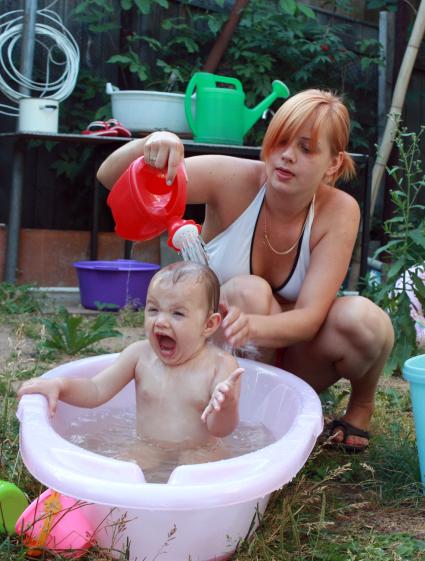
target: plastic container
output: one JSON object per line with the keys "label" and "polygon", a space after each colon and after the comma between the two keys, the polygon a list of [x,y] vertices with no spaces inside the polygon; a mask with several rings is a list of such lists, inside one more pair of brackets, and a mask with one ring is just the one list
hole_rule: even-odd
{"label": "plastic container", "polygon": [[18,131],[33,132],[37,132],[58,133],[59,106],[59,101],[48,98],[21,98],[19,102]]}
{"label": "plastic container", "polygon": [[179,168],[173,184],[169,186],[166,183],[165,171],[147,165],[143,156],[133,161],[116,182],[107,198],[107,202],[111,209],[115,223],[115,231],[122,238],[135,241],[148,240],[157,237],[167,229],[167,224],[170,219],[182,216],[185,210],[186,200],[186,179],[183,166]]}
{"label": "plastic container", "polygon": [[122,238],[135,241],[145,241],[157,237],[168,229],[169,235],[168,245],[176,250],[182,249],[172,244],[176,231],[183,226],[194,225],[200,233],[201,227],[192,220],[182,220],[186,205],[186,187],[187,181],[183,163],[179,166],[176,177],[171,185],[166,184],[166,172],[153,167],[147,164],[143,156],[132,162],[116,182],[107,198],[107,202],[111,209],[115,223],[115,231]]}
{"label": "plastic container", "polygon": [[94,531],[85,514],[87,505],[69,497],[64,496],[48,488],[41,496],[34,500],[22,514],[16,524],[16,533],[24,535],[24,543],[31,548],[27,553],[31,556],[38,556],[42,553],[39,548],[46,548],[60,553],[64,556],[75,559],[84,554],[92,542]]}
{"label": "plastic container", "polygon": [[121,90],[109,83],[106,86],[106,93],[111,96],[112,112],[112,116],[132,131],[136,132],[142,131],[168,130],[180,134],[190,135],[191,131],[186,119],[185,110],[185,95],[176,93],[167,92],[136,90]]}
{"label": "plastic container", "polygon": [[[255,107],[249,108],[245,106],[245,94],[240,81],[235,78],[217,75],[205,72],[197,72],[192,77],[186,89],[185,105],[186,117],[194,136],[194,140],[198,142],[239,145],[243,143],[243,137],[262,115],[267,108],[278,98],[288,98],[289,90],[283,82],[276,80],[272,82],[272,92]],[[193,107],[193,95],[195,91],[195,107]]]}
{"label": "plastic container", "polygon": [[148,286],[153,276],[159,269],[159,265],[131,260],[120,259],[111,261],[82,261],[73,263],[78,275],[81,303],[83,307],[90,309],[102,309],[112,311],[118,310],[129,304],[137,310],[145,305]]}
{"label": "plastic container", "polygon": [[413,411],[416,434],[416,440],[419,458],[421,480],[423,485],[423,489],[425,489],[425,354],[410,358],[404,363],[403,370],[403,376],[409,382]]}
{"label": "plastic container", "polygon": [[[272,434],[275,441],[269,445],[231,459],[192,465],[180,465],[174,469],[166,483],[147,483],[138,464],[100,455],[76,446],[66,439],[67,427],[88,411],[60,402],[55,417],[49,417],[46,397],[39,395],[25,395],[20,401],[18,411],[20,423],[20,449],[24,463],[35,478],[61,493],[89,502],[86,514],[93,527],[98,528],[95,538],[101,547],[110,548],[112,542],[116,551],[121,551],[129,543],[129,561],[145,559],[151,561],[159,557],[163,561],[215,561],[227,559],[239,544],[258,524],[272,492],[292,480],[307,460],[323,427],[322,411],[319,397],[307,383],[283,370],[246,359],[238,359],[245,370],[241,384],[240,417],[242,422],[265,426]],[[74,377],[90,377],[112,364],[118,355],[111,354],[74,361],[60,366],[43,375],[48,378],[57,376]],[[114,429],[112,418],[124,410],[129,414],[135,410],[135,388],[133,380],[111,400],[93,411],[108,432]]]}
{"label": "plastic container", "polygon": [[22,491],[15,484],[5,481],[0,481],[0,508],[1,506],[0,515],[0,532],[4,533],[5,532],[9,535],[13,535],[15,532],[15,525],[17,520],[21,514],[26,508],[28,504],[26,497]]}

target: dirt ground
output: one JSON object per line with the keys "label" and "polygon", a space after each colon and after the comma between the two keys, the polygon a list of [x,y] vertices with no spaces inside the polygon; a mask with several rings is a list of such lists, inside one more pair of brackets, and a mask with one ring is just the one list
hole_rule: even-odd
{"label": "dirt ground", "polygon": [[[18,327],[0,324],[0,372],[16,368],[20,370],[28,369],[35,364],[37,355],[35,347],[36,347],[37,341],[24,335],[22,327],[18,323]],[[143,329],[140,327],[120,327],[117,329],[122,333],[122,337],[104,339],[94,347],[99,349],[99,354],[106,352],[119,352],[132,342],[140,339],[143,335]],[[62,363],[68,360],[74,360],[81,357],[71,357],[67,358],[62,356],[58,363]],[[55,364],[50,364],[50,369]]]}

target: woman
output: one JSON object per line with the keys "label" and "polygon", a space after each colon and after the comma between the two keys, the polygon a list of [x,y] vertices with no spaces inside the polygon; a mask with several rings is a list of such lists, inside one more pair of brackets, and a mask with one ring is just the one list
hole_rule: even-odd
{"label": "woman", "polygon": [[[358,205],[352,197],[334,187],[338,178],[348,178],[354,174],[354,164],[346,151],[349,135],[349,116],[346,108],[338,97],[322,90],[306,90],[287,100],[273,117],[263,141],[261,162],[218,155],[195,156],[185,160],[188,179],[188,203],[206,203],[206,214],[202,232],[211,265],[222,282],[222,298],[229,308],[223,323],[224,336],[236,349],[248,342],[269,349],[279,349],[279,366],[305,379],[319,394],[341,378],[349,379],[352,389],[349,404],[343,417],[333,422],[330,428],[333,440],[341,443],[349,450],[362,450],[369,444],[368,430],[374,407],[374,398],[379,376],[393,345],[393,329],[388,316],[368,299],[358,296],[336,297],[347,272],[359,226],[360,215]],[[184,156],[184,148],[178,137],[169,132],[157,132],[121,147],[103,162],[97,177],[109,189],[134,159],[143,154],[150,165],[160,169],[167,168],[167,180],[171,183]]]}

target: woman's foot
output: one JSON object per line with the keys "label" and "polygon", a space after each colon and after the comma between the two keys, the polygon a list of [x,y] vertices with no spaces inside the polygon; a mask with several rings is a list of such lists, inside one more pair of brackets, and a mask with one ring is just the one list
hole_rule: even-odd
{"label": "woman's foot", "polygon": [[369,444],[370,435],[368,431],[358,428],[347,421],[343,419],[336,419],[326,425],[325,432],[329,443],[335,443],[342,446],[347,452],[361,452],[365,450]]}

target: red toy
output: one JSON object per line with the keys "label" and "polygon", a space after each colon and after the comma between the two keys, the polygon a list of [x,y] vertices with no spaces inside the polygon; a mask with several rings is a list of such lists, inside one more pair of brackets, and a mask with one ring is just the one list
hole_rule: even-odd
{"label": "red toy", "polygon": [[166,184],[166,170],[160,170],[149,165],[145,162],[144,157],[140,157],[131,164],[114,185],[107,199],[108,204],[111,208],[115,223],[115,230],[119,236],[125,239],[136,241],[145,241],[156,237],[168,229],[169,235],[168,245],[178,251],[182,248],[175,243],[175,234],[183,227],[188,226],[200,233],[201,227],[192,220],[182,220],[186,204],[186,176],[183,164],[179,166],[176,177],[171,186]]}
{"label": "red toy", "polygon": [[89,124],[87,128],[81,133],[84,135],[109,136],[132,137],[131,132],[121,123],[115,119],[110,119],[106,121],[94,121]]}

